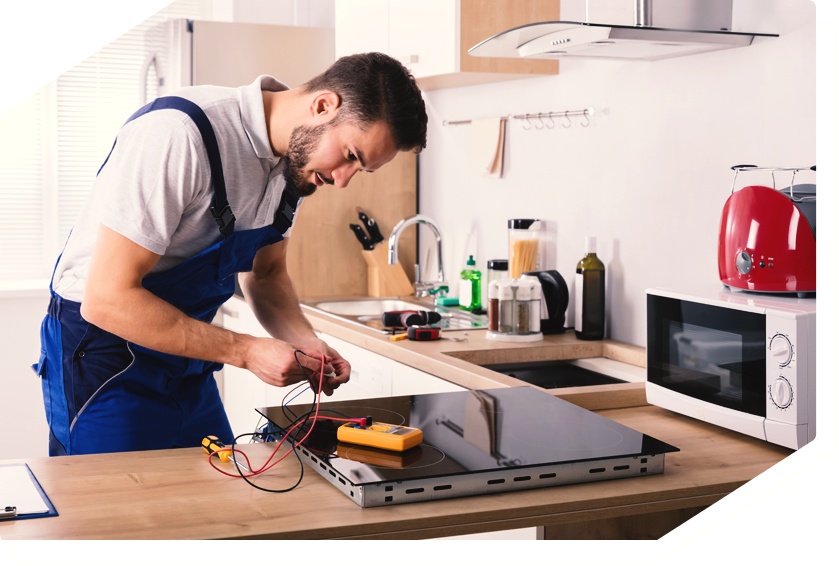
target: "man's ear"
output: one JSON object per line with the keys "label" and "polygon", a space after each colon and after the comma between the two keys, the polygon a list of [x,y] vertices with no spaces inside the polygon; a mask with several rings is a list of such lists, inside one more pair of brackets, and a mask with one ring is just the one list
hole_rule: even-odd
{"label": "man's ear", "polygon": [[341,102],[340,97],[335,93],[331,91],[319,91],[313,99],[310,106],[310,110],[312,117],[317,117],[326,118],[327,121],[332,119],[340,106]]}

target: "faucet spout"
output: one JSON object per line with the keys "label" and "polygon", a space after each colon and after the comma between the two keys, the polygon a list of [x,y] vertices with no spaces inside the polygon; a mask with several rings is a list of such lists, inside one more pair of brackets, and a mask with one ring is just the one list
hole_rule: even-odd
{"label": "faucet spout", "polygon": [[[438,266],[438,283],[445,283],[443,267],[442,246],[442,241],[441,232],[432,219],[423,215],[417,215],[399,221],[393,229],[388,241],[388,264],[396,264],[398,261],[398,241],[401,234],[405,228],[414,224],[423,224],[429,227],[435,235],[437,248]],[[418,286],[420,282],[417,280]]]}

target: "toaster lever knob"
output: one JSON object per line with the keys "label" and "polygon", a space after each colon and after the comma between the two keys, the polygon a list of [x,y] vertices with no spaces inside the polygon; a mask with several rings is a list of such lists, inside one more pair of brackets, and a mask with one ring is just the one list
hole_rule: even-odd
{"label": "toaster lever knob", "polygon": [[739,272],[744,275],[748,274],[751,270],[753,266],[752,258],[747,251],[741,251],[736,258],[736,266]]}

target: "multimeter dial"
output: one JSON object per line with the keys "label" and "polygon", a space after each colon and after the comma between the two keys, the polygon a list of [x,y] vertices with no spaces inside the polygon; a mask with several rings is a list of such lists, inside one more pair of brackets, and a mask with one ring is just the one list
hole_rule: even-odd
{"label": "multimeter dial", "polygon": [[793,354],[793,347],[788,337],[785,335],[779,333],[770,338],[769,349],[772,356],[781,367],[785,367],[791,362]]}

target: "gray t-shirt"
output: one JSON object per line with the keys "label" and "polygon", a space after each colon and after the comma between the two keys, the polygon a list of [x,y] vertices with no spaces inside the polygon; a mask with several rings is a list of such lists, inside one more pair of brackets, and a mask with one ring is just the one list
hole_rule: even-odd
{"label": "gray t-shirt", "polygon": [[[152,274],[166,271],[202,251],[222,237],[209,209],[213,195],[208,157],[200,133],[192,120],[180,110],[164,109],[147,113],[124,126],[118,133],[118,140],[108,161],[97,177],[56,268],[53,286],[56,293],[68,300],[81,301],[99,223],[162,257],[152,270]],[[288,90],[287,86],[266,74],[250,85],[237,88],[207,86],[187,87],[170,93],[196,103],[210,119],[218,142],[228,200],[236,219],[236,231],[263,227],[271,224],[285,186],[282,159],[273,155],[267,132],[262,92]]]}

